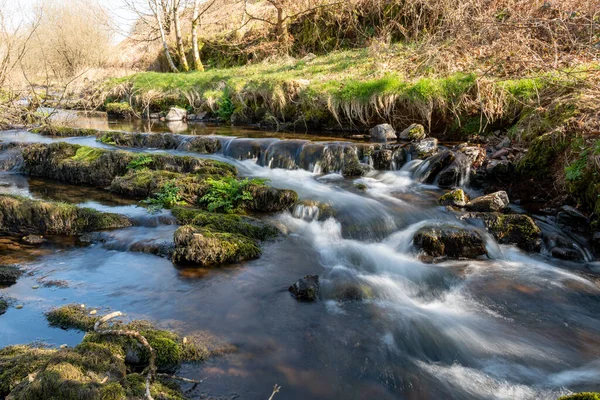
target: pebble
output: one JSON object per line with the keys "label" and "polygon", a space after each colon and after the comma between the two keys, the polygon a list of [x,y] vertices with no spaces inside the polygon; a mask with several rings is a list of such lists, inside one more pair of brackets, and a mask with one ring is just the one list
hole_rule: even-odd
{"label": "pebble", "polygon": [[39,289],[39,286],[35,285],[37,286],[32,286],[32,289]]}
{"label": "pebble", "polygon": [[92,315],[96,315],[97,314],[97,310],[93,310],[88,314]]}
{"label": "pebble", "polygon": [[67,344],[63,344],[59,346],[61,347],[59,348],[64,349],[68,347]]}
{"label": "pebble", "polygon": [[22,309],[24,306],[20,304],[21,305],[17,305],[16,304],[15,309]]}
{"label": "pebble", "polygon": [[85,304],[81,304],[80,307],[83,309],[86,307]]}

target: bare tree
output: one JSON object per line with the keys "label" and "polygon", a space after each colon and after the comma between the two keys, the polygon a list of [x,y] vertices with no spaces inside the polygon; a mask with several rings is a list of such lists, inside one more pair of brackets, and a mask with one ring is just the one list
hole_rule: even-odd
{"label": "bare tree", "polygon": [[166,26],[164,22],[166,19],[162,17],[171,13],[167,12],[165,14],[165,10],[169,10],[167,2],[170,0],[148,0],[148,4],[156,20],[160,34],[161,39],[165,56],[172,72],[178,73],[179,71],[172,59],[167,41]]}
{"label": "bare tree", "polygon": [[173,20],[175,31],[177,50],[178,57],[179,57],[182,69],[186,72],[189,71],[189,67],[187,59],[184,45],[181,30],[180,16],[179,16],[181,0],[172,0],[172,6]]}

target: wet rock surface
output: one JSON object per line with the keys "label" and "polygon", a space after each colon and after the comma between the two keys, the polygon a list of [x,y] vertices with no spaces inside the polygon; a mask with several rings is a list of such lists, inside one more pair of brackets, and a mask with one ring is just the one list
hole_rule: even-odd
{"label": "wet rock surface", "polygon": [[479,213],[468,213],[460,218],[469,221],[478,220],[483,222],[484,226],[494,237],[499,243],[516,245],[520,248],[526,251],[535,252],[540,251],[542,243],[542,232],[533,219],[527,215],[519,214],[503,214],[495,212],[491,212],[485,213],[481,212]]}
{"label": "wet rock surface", "polygon": [[21,276],[22,276],[23,272],[19,267],[12,265],[0,265],[0,286],[9,286],[14,285]]}
{"label": "wet rock surface", "polygon": [[474,211],[488,212],[501,211],[505,209],[509,206],[510,202],[507,193],[503,191],[499,191],[473,199],[465,206],[466,209]]}
{"label": "wet rock surface", "polygon": [[589,230],[589,219],[585,215],[575,208],[567,205],[563,205],[557,215],[557,222],[560,227],[567,230],[578,233],[587,233]]}
{"label": "wet rock surface", "polygon": [[407,140],[414,141],[425,139],[426,135],[424,125],[414,123],[398,134],[398,138],[403,140]]}
{"label": "wet rock surface", "polygon": [[462,189],[456,189],[441,196],[438,201],[441,205],[457,207],[464,207],[468,201],[468,197]]}
{"label": "wet rock surface", "polygon": [[307,275],[299,280],[289,287],[289,290],[296,299],[304,301],[314,301],[318,299],[319,289],[319,279],[318,275]]}
{"label": "wet rock surface", "polygon": [[388,124],[383,124],[373,127],[369,132],[372,141],[381,142],[392,141],[397,139],[396,132],[392,126]]}
{"label": "wet rock surface", "polygon": [[437,258],[442,257],[447,257],[453,259],[471,259],[486,255],[487,252],[484,240],[480,234],[476,231],[454,226],[442,226],[438,227],[429,227],[423,228],[416,232],[413,239],[415,247],[426,255]]}

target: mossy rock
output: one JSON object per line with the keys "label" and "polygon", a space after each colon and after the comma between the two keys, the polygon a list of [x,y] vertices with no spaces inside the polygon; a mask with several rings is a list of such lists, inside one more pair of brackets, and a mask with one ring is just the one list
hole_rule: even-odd
{"label": "mossy rock", "polygon": [[427,256],[436,258],[445,257],[456,259],[464,258],[471,259],[481,256],[487,255],[487,252],[484,239],[478,232],[460,227],[454,226],[441,226],[437,227],[429,227],[421,228],[414,236],[414,246]]}
{"label": "mossy rock", "polygon": [[82,331],[89,331],[93,329],[94,325],[99,319],[98,317],[90,316],[88,310],[76,304],[72,304],[53,309],[46,313],[46,318],[51,326],[67,330],[70,329],[76,329]]}
{"label": "mossy rock", "polygon": [[30,374],[38,370],[46,364],[55,350],[40,348],[35,348],[28,346],[18,345],[0,349],[0,397],[6,396],[25,378]]}
{"label": "mossy rock", "polygon": [[298,196],[296,192],[292,190],[272,188],[272,187],[265,185],[251,185],[246,189],[252,194],[252,200],[244,202],[243,208],[250,211],[265,212],[275,212],[288,210],[297,202]]}
{"label": "mossy rock", "polygon": [[105,104],[105,110],[108,116],[112,118],[118,118],[122,119],[134,117],[134,111],[130,104],[125,102],[113,102]]}
{"label": "mossy rock", "polygon": [[64,126],[44,125],[43,126],[32,129],[32,132],[47,136],[66,137],[93,136],[97,134],[97,129],[77,128]]}
{"label": "mossy rock", "polygon": [[125,147],[139,148],[176,149],[186,151],[191,151],[200,153],[211,154],[218,152],[221,148],[221,143],[218,139],[213,137],[180,135],[160,133],[139,133],[117,132],[98,132],[96,136],[98,141],[107,144]]}
{"label": "mossy rock", "polygon": [[24,161],[24,172],[28,175],[53,179],[73,184],[85,184],[103,188],[110,185],[111,181],[117,176],[124,175],[127,171],[127,166],[135,156],[134,152],[112,151],[62,142],[46,144],[37,143],[29,145],[23,148],[22,153]]}
{"label": "mossy rock", "polygon": [[277,236],[279,232],[276,228],[266,224],[257,219],[233,214],[227,214],[213,213],[193,208],[178,207],[172,210],[173,214],[177,219],[178,223],[182,225],[192,225],[209,229],[215,232],[221,232],[238,234],[259,240],[265,240]]}
{"label": "mossy rock", "polygon": [[520,214],[480,213],[470,213],[463,217],[463,219],[478,219],[482,221],[487,229],[496,239],[500,244],[513,244],[526,251],[540,251],[542,240],[542,233],[540,229],[532,218],[526,215]]}
{"label": "mossy rock", "polygon": [[35,200],[19,196],[5,195],[0,195],[0,232],[7,234],[35,234],[44,235],[51,234],[71,236],[98,230],[120,228],[131,226],[131,220],[123,215],[111,213],[105,213],[88,208],[81,208],[70,204]]}
{"label": "mossy rock", "polygon": [[24,272],[18,267],[13,265],[0,265],[0,286],[9,286],[15,284]]}
{"label": "mossy rock", "polygon": [[193,264],[204,267],[208,267],[234,263],[257,258],[261,255],[261,250],[256,241],[253,239],[243,235],[232,233],[215,232],[209,229],[188,225],[180,227],[174,234],[175,248],[172,259],[176,263],[182,263]]}
{"label": "mossy rock", "polygon": [[446,193],[439,198],[438,202],[442,205],[458,207],[464,207],[467,203],[469,199],[465,193],[462,189],[457,189]]}
{"label": "mossy rock", "polygon": [[600,393],[592,392],[581,392],[583,393],[579,393],[560,397],[558,400],[600,400]]}

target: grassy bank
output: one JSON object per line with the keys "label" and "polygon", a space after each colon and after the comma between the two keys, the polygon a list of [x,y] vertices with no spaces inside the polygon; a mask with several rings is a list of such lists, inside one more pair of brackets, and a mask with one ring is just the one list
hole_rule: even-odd
{"label": "grassy bank", "polygon": [[163,111],[171,105],[179,105],[196,112],[206,111],[223,120],[243,123],[270,122],[276,127],[286,123],[297,123],[286,128],[319,126],[324,127],[367,128],[376,123],[389,122],[399,127],[417,121],[439,134],[458,136],[484,132],[493,124],[510,122],[526,107],[539,107],[548,96],[562,94],[583,88],[600,73],[599,64],[587,64],[575,69],[539,73],[535,75],[509,79],[490,76],[481,71],[469,72],[456,72],[446,75],[429,74],[411,78],[398,65],[406,62],[401,45],[393,45],[384,52],[373,55],[371,49],[333,52],[325,56],[295,60],[291,58],[245,66],[181,74],[147,72],[108,81],[105,102],[130,101],[141,111]]}

